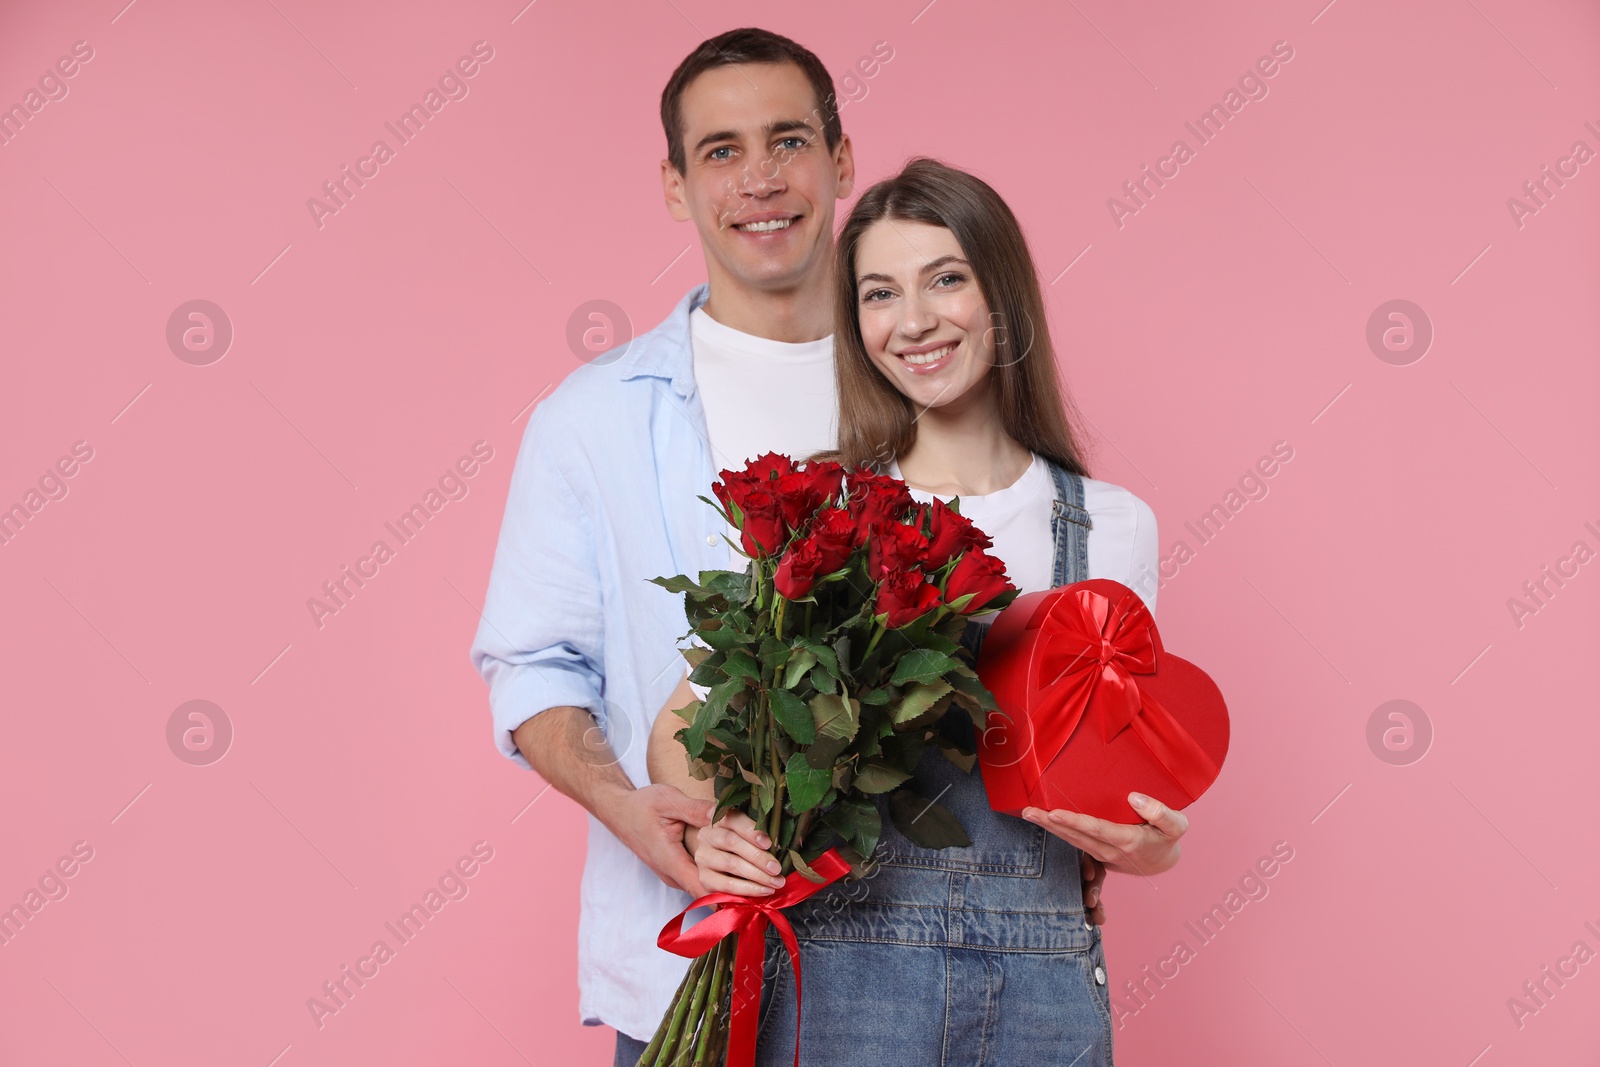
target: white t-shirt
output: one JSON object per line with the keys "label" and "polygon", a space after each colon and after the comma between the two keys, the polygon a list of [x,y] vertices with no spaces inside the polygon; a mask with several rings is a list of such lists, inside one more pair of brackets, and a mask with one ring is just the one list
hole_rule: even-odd
{"label": "white t-shirt", "polygon": [[[1025,593],[1051,588],[1055,546],[1051,530],[1051,508],[1056,492],[1046,459],[1034,453],[1030,466],[1014,484],[989,494],[960,496],[959,510],[993,540],[990,552],[1004,563],[1012,584]],[[1131,491],[1111,483],[1084,477],[1084,506],[1092,521],[1087,542],[1087,577],[1115,580],[1138,592],[1153,615],[1156,606],[1158,549],[1156,518],[1151,508]],[[936,494],[912,488],[912,497],[921,503],[930,503]],[[887,474],[904,479],[897,461],[890,464]],[[937,494],[946,504],[955,495]]]}
{"label": "white t-shirt", "polygon": [[[690,314],[693,370],[705,415],[714,469],[740,470],[750,459],[772,451],[799,461],[814,453],[835,447],[837,432],[837,410],[832,337],[804,343],[784,343],[744,333],[714,320],[700,307]],[[730,549],[730,569],[743,571],[747,560]],[[726,528],[731,540],[739,542],[732,526]]]}

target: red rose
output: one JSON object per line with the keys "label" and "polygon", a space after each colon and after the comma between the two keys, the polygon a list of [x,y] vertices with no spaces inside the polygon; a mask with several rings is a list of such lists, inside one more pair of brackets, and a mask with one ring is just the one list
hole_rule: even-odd
{"label": "red rose", "polygon": [[957,563],[947,579],[944,602],[948,604],[967,594],[973,594],[971,600],[960,610],[962,614],[971,614],[998,595],[1014,588],[1007,578],[1003,562],[979,550],[973,550],[966,553]]}
{"label": "red rose", "polygon": [[875,614],[887,615],[886,626],[892,629],[906,625],[940,604],[940,596],[937,587],[925,581],[924,576],[916,570],[906,569],[890,574],[879,587],[875,605]]}
{"label": "red rose", "polygon": [[741,541],[746,553],[757,558],[773,556],[783,547],[788,531],[778,498],[767,489],[753,488],[746,493],[739,507],[742,512]]}
{"label": "red rose", "polygon": [[794,600],[807,596],[811,591],[822,564],[822,558],[814,539],[809,537],[794,542],[782,557],[775,572],[774,581],[776,591],[789,600]]}
{"label": "red rose", "polygon": [[856,526],[848,511],[842,508],[830,507],[819,512],[814,520],[810,536],[818,548],[821,558],[820,573],[827,574],[843,567],[858,544]]}
{"label": "red rose", "polygon": [[750,460],[746,465],[744,473],[753,480],[762,483],[775,480],[786,474],[792,473],[795,469],[793,462],[789,457],[778,453],[769,452]]}
{"label": "red rose", "polygon": [[762,487],[760,483],[742,472],[725,470],[720,473],[719,480],[713,483],[712,492],[731,516],[736,506],[740,511],[744,510],[744,503],[749,494]]}
{"label": "red rose", "polygon": [[970,550],[992,547],[991,539],[966,518],[935,498],[931,506],[922,505],[919,518],[930,519],[929,548],[924,558],[924,567],[933,572],[944,566],[951,560]]}
{"label": "red rose", "polygon": [[865,468],[858,468],[850,475],[848,506],[850,513],[856,518],[858,529],[864,533],[876,522],[900,522],[915,503],[903,481],[873,473]]}
{"label": "red rose", "polygon": [[773,484],[780,501],[786,520],[793,529],[803,529],[819,508],[832,502],[838,496],[841,473],[830,477],[828,473],[809,469],[782,474]]}
{"label": "red rose", "polygon": [[871,526],[868,543],[868,577],[874,581],[880,581],[893,574],[919,565],[928,546],[927,540],[917,526],[896,522],[876,522]]}
{"label": "red rose", "polygon": [[840,464],[830,461],[820,461],[806,464],[805,472],[814,479],[815,487],[825,504],[831,505],[836,501],[840,493],[844,476],[844,469]]}

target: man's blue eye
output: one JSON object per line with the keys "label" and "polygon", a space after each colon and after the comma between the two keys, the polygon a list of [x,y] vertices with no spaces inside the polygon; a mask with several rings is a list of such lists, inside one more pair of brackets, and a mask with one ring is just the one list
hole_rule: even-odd
{"label": "man's blue eye", "polygon": [[724,156],[720,156],[719,153],[730,152],[731,148],[728,146],[723,146],[711,150],[708,154],[708,158],[718,159],[727,157]]}

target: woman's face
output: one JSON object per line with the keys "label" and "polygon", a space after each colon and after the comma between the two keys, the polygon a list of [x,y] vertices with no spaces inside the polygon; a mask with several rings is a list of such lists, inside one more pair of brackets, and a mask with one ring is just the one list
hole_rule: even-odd
{"label": "woman's face", "polygon": [[994,360],[990,311],[961,247],[950,229],[920,222],[886,219],[869,226],[857,244],[855,268],[859,319],[863,346],[881,373],[922,411],[975,400],[985,394],[984,383]]}

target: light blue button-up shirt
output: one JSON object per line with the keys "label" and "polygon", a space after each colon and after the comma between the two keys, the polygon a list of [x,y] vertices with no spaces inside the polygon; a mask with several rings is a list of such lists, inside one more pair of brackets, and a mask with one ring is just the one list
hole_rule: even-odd
{"label": "light blue button-up shirt", "polygon": [[[689,293],[660,326],[634,339],[619,358],[609,353],[573,371],[531,414],[516,460],[483,614],[471,650],[472,663],[489,685],[495,744],[505,756],[528,768],[511,735],[520,724],[544,709],[568,705],[587,708],[604,730],[623,770],[635,784],[647,784],[646,748],[652,722],[687,669],[677,644],[688,628],[682,601],[647,579],[728,567],[725,522],[703,501],[716,475],[693,373],[689,315],[709,294],[702,285]],[[689,895],[668,887],[591,814],[579,920],[580,1016],[585,1023],[605,1023],[642,1041],[651,1037],[689,963],[655,945],[661,925],[689,904]]]}

